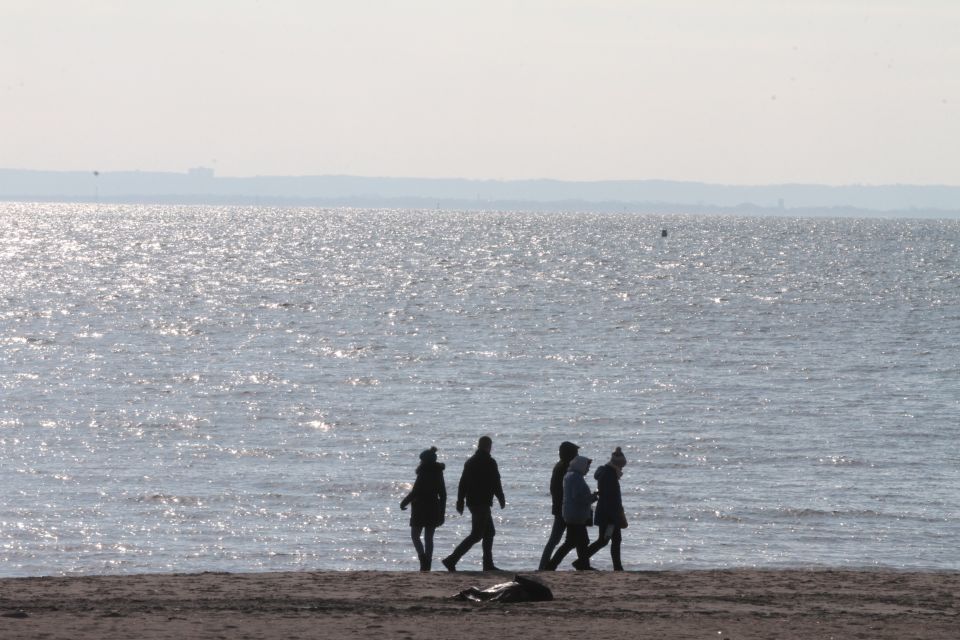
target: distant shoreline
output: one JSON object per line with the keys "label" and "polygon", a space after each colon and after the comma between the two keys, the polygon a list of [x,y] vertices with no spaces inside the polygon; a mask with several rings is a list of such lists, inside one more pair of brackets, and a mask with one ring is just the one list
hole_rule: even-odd
{"label": "distant shoreline", "polygon": [[763,185],[731,185],[659,180],[594,181],[437,179],[427,178],[386,178],[336,175],[217,177],[212,169],[199,167],[184,173],[162,172],[37,171],[0,168],[0,201],[123,204],[178,204],[260,206],[303,206],[497,211],[720,214],[737,215],[960,218],[960,186],[938,185],[854,185],[838,186],[799,184]]}

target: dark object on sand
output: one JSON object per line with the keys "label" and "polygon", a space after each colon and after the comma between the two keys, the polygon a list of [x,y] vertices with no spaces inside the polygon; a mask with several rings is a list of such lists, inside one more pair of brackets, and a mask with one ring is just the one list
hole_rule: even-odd
{"label": "dark object on sand", "polygon": [[515,574],[514,581],[495,585],[486,589],[481,590],[475,587],[468,588],[453,596],[453,599],[477,602],[486,602],[491,601],[507,603],[543,601],[553,600],[553,594],[549,587],[538,581]]}
{"label": "dark object on sand", "polygon": [[0,614],[0,617],[11,618],[28,618],[29,614],[23,610],[16,610],[11,612]]}

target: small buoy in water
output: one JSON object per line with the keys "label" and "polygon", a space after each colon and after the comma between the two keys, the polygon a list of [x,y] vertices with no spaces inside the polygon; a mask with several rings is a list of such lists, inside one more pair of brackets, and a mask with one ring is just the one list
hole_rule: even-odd
{"label": "small buoy in water", "polygon": [[667,229],[663,229],[661,232],[661,237],[665,238],[668,237],[668,231]]}

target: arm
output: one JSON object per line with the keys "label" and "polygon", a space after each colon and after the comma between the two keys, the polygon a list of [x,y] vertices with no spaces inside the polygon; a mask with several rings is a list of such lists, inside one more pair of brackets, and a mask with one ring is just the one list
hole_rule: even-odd
{"label": "arm", "polygon": [[408,505],[415,499],[420,492],[421,484],[419,474],[411,490],[405,498],[401,501],[400,506],[401,510],[405,510]]}
{"label": "arm", "polygon": [[604,508],[608,514],[615,515],[619,513],[622,509],[622,503],[619,482],[615,473],[611,471],[603,476],[603,484],[600,492],[603,499]]}
{"label": "arm", "polygon": [[493,470],[494,492],[502,510],[505,506],[505,498],[502,487],[501,479],[497,465],[494,460],[492,468]]}
{"label": "arm", "polygon": [[440,512],[441,517],[441,521],[443,521],[445,517],[446,503],[447,499],[447,495],[445,486],[445,482],[442,472],[439,477],[439,494],[441,507]]}
{"label": "arm", "polygon": [[594,503],[595,498],[584,478],[581,476],[576,483],[576,493],[577,507],[578,511],[582,511],[583,523],[589,525],[591,516],[590,505]]}
{"label": "arm", "polygon": [[470,481],[469,460],[465,464],[458,485],[458,491],[456,505],[456,509],[458,513],[463,514],[465,502],[465,497],[467,486]]}

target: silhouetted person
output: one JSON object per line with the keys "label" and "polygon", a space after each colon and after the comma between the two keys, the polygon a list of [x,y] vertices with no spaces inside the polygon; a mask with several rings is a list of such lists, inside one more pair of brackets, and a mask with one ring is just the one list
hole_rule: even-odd
{"label": "silhouetted person", "polygon": [[412,540],[420,562],[420,571],[430,571],[432,563],[434,533],[436,528],[442,525],[445,519],[446,491],[443,473],[445,464],[437,462],[436,446],[420,453],[420,463],[416,470],[417,477],[411,491],[400,503],[401,510],[405,510],[408,504],[412,504],[410,523]]}
{"label": "silhouetted person", "polygon": [[505,508],[505,499],[502,488],[500,475],[496,461],[491,457],[492,440],[486,435],[479,439],[476,453],[466,461],[459,483],[456,510],[462,515],[465,503],[471,513],[472,520],[470,533],[442,563],[450,571],[456,571],[456,565],[475,543],[482,540],[483,560],[483,570],[498,570],[493,562],[492,548],[495,529],[491,512],[494,496],[498,499],[501,509]]}
{"label": "silhouetted person", "polygon": [[579,447],[571,442],[565,441],[559,445],[559,460],[553,468],[550,483],[550,490],[552,502],[552,513],[554,517],[552,529],[541,558],[538,570],[547,570],[553,551],[562,539],[566,526],[562,516],[563,490],[563,480],[570,462],[577,454]]}
{"label": "silhouetted person", "polygon": [[591,505],[597,498],[590,490],[585,480],[585,476],[592,461],[588,458],[578,455],[570,462],[568,472],[564,475],[562,513],[566,526],[566,538],[551,559],[547,569],[554,571],[570,549],[576,548],[578,558],[572,565],[578,570],[590,570],[589,559],[589,540],[587,528],[592,522]]}
{"label": "silhouetted person", "polygon": [[596,506],[594,522],[599,528],[598,538],[588,549],[588,558],[611,542],[611,557],[615,571],[623,571],[621,556],[621,529],[628,527],[623,506],[619,479],[627,462],[621,448],[617,447],[609,462],[599,467],[595,473],[599,498]]}

